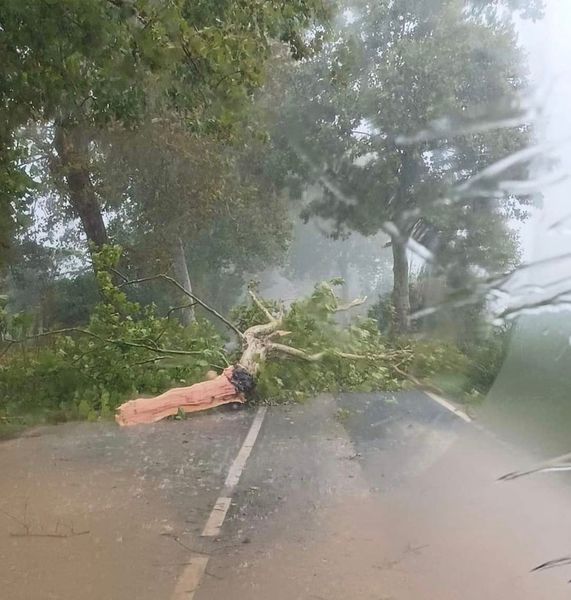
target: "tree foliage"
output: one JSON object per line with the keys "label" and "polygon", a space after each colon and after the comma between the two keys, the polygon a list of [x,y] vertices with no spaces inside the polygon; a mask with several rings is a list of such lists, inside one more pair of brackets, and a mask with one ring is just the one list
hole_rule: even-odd
{"label": "tree foliage", "polygon": [[[385,297],[379,313],[392,315],[393,332],[407,328],[409,311],[427,305],[424,282],[410,286],[410,251],[419,255],[412,270],[430,274],[432,287],[449,292],[518,262],[517,239],[509,227],[510,220],[523,218],[531,197],[515,193],[508,185],[498,186],[489,165],[525,147],[534,135],[518,102],[525,85],[525,69],[511,19],[514,10],[525,19],[541,16],[540,0],[348,0],[342,3],[331,27],[332,6],[319,0],[251,2],[231,0],[0,0],[0,262],[4,261],[0,287],[0,416],[10,418],[24,409],[91,418],[111,414],[116,405],[132,396],[203,379],[208,369],[220,370],[236,358],[224,348],[225,338],[202,311],[194,323],[187,319],[198,296],[218,308],[218,318],[243,298],[244,280],[280,262],[291,237],[291,214],[303,207],[302,217],[313,220],[312,233],[289,254],[288,274],[315,280],[340,274],[354,281],[355,264],[374,293],[387,290],[392,252],[393,291],[390,308]],[[260,369],[258,392],[262,399],[291,399],[321,391],[395,389],[411,369],[414,377],[456,370],[489,380],[501,355],[501,345],[477,338],[483,302],[462,313],[472,345],[430,347],[385,337],[372,319],[351,320],[336,314],[333,284],[319,284],[308,298],[240,307],[235,316],[241,327],[266,322],[268,305],[283,313],[278,322],[290,333],[284,345],[267,339],[268,359]],[[314,238],[319,229],[340,241],[355,231],[370,239],[347,242],[335,258],[329,240]],[[527,163],[515,161],[508,177],[516,181],[526,176]],[[90,273],[85,237],[96,269]],[[183,283],[168,288],[172,274]],[[298,352],[283,352],[289,341]],[[123,252],[107,242],[121,243]]]}
{"label": "tree foliage", "polygon": [[412,351],[410,347],[395,349],[379,331],[373,319],[356,319],[347,327],[343,327],[330,307],[337,301],[332,287],[343,283],[339,280],[318,284],[310,297],[292,303],[283,322],[283,327],[290,333],[287,337],[287,344],[302,349],[308,354],[325,352],[323,358],[317,362],[298,360],[284,361],[283,357],[268,360],[262,369],[258,379],[258,393],[264,398],[279,400],[301,399],[321,392],[395,390],[401,387],[403,371],[394,366],[399,365],[405,369],[412,358]]}
{"label": "tree foliage", "polygon": [[[223,370],[233,358],[224,351],[223,340],[210,323],[201,319],[185,330],[176,320],[158,316],[153,305],[145,307],[129,300],[122,286],[114,283],[113,271],[120,258],[120,248],[108,247],[95,254],[102,298],[94,310],[88,325],[50,332],[28,338],[26,323],[5,321],[0,368],[1,413],[7,419],[22,412],[38,412],[62,418],[111,416],[115,407],[128,398],[143,393],[158,393],[169,387],[202,381],[208,369]],[[319,391],[391,389],[398,387],[402,375],[391,366],[395,362],[404,366],[411,360],[409,347],[391,349],[372,320],[357,321],[348,329],[341,328],[331,308],[337,303],[331,284],[319,284],[309,298],[296,302],[289,307],[283,324],[289,331],[288,342],[308,354],[324,352],[323,359],[316,362],[295,358],[287,360],[270,359],[262,366],[258,393],[264,400],[293,400]],[[243,328],[266,322],[265,315],[256,304],[237,309],[232,318]]]}
{"label": "tree foliage", "polygon": [[[484,19],[477,11],[470,13],[461,0],[420,0],[412,2],[351,2],[346,5],[346,15],[334,39],[321,54],[301,67],[292,69],[290,91],[284,102],[284,123],[294,122],[294,143],[304,163],[299,176],[319,184],[323,192],[306,209],[306,217],[316,214],[331,221],[337,234],[353,229],[369,236],[382,229],[391,235],[395,267],[393,300],[401,330],[405,328],[409,310],[407,261],[403,246],[425,245],[424,259],[428,258],[449,272],[453,286],[477,271],[505,268],[514,258],[514,246],[507,219],[524,214],[519,208],[530,200],[507,192],[499,200],[493,196],[494,181],[484,181],[464,195],[457,192],[471,178],[496,161],[527,146],[531,135],[526,125],[487,127],[487,121],[512,116],[525,83],[523,63],[511,23],[494,12]],[[513,178],[525,177],[525,165],[512,171]]]}
{"label": "tree foliage", "polygon": [[232,265],[241,270],[254,270],[260,264],[268,263],[284,249],[289,227],[287,207],[280,199],[279,190],[252,167],[256,157],[266,151],[265,144],[254,139],[246,140],[228,148],[215,138],[190,134],[182,123],[163,118],[139,128],[136,132],[122,131],[111,134],[100,173],[103,181],[102,195],[106,195],[116,207],[117,230],[130,236],[142,236],[145,242],[132,244],[150,253],[154,250],[157,256],[169,252],[169,244],[181,237],[188,251],[192,271],[199,268],[205,257],[200,246],[206,245],[210,258],[210,269],[217,270]]}
{"label": "tree foliage", "polygon": [[[99,245],[107,240],[90,179],[89,130],[94,127],[104,127],[115,121],[134,126],[151,111],[172,110],[179,112],[191,127],[200,130],[232,128],[253,90],[261,84],[272,41],[279,40],[288,44],[295,57],[302,57],[318,44],[324,29],[317,24],[329,12],[320,1],[300,0],[293,3],[224,1],[215,3],[180,0],[157,2],[145,0],[3,0],[0,27],[0,128],[2,176],[2,224],[5,245],[14,222],[15,201],[22,195],[26,182],[17,161],[15,133],[30,121],[55,122],[54,142],[73,209],[80,218],[90,240]],[[310,24],[315,24],[312,35],[303,34]]]}
{"label": "tree foliage", "polygon": [[[170,386],[199,381],[212,364],[225,366],[221,338],[210,324],[202,320],[186,332],[173,318],[158,316],[153,305],[144,307],[129,300],[124,291],[114,284],[111,269],[117,264],[120,254],[118,248],[108,247],[96,255],[101,298],[85,327],[72,327],[25,340],[30,329],[13,322],[7,324],[3,345],[4,360],[0,366],[0,385],[3,415],[9,417],[14,412],[46,412],[64,417],[83,417],[113,414],[113,409],[126,397],[139,393],[156,393]],[[23,340],[15,344],[14,339]]]}

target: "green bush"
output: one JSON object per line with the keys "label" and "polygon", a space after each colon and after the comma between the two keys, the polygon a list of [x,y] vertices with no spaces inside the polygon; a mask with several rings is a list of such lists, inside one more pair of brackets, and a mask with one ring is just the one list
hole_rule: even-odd
{"label": "green bush", "polygon": [[511,338],[511,326],[497,327],[483,341],[473,344],[467,345],[464,350],[469,360],[468,379],[473,390],[479,393],[486,393],[492,386],[504,363],[507,353],[509,342]]}
{"label": "green bush", "polygon": [[451,343],[444,342],[440,340],[421,340],[413,343],[413,358],[410,365],[410,373],[419,378],[428,377],[432,377],[438,374],[464,373],[468,370],[469,364],[469,359],[458,347]]}
{"label": "green bush", "polygon": [[504,362],[510,337],[510,328],[496,328],[483,338],[475,342],[467,343],[461,348],[452,343],[439,340],[427,340],[408,342],[412,347],[414,357],[410,363],[409,372],[417,378],[431,382],[447,393],[460,400],[484,394],[490,390]]}
{"label": "green bush", "polygon": [[[141,394],[157,394],[172,386],[187,385],[202,380],[210,368],[224,368],[227,364],[223,348],[223,341],[209,322],[200,320],[187,328],[181,327],[177,321],[157,316],[154,306],[144,307],[128,300],[126,294],[114,284],[108,268],[117,262],[119,255],[117,248],[107,248],[98,255],[98,278],[102,300],[96,305],[88,325],[83,329],[62,330],[59,334],[37,339],[32,343],[19,345],[6,354],[0,366],[0,416],[5,420],[21,414],[57,415],[61,418],[94,418],[112,415],[115,408],[126,399]],[[165,348],[182,354],[166,354]]]}

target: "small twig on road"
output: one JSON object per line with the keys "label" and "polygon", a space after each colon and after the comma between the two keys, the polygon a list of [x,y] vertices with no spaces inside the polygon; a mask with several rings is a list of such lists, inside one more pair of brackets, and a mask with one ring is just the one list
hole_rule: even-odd
{"label": "small twig on road", "polygon": [[225,578],[213,573],[207,569],[205,569],[204,573],[209,576],[214,578],[218,580],[222,580]]}
{"label": "small twig on road", "polygon": [[[29,524],[4,510],[0,509],[0,513],[4,514],[7,517],[11,519],[18,524],[23,527],[26,531],[26,533],[29,533],[30,528]],[[26,511],[27,513],[27,508]]]}
{"label": "small twig on road", "polygon": [[[10,532],[10,537],[21,538],[67,538],[85,535],[90,533],[90,530],[85,530],[76,532],[73,526],[70,527],[68,533],[58,533],[59,525],[60,525],[59,520],[56,524],[55,531],[51,533],[37,532],[32,532],[29,523],[18,518],[4,510],[0,509],[0,513],[11,519],[23,528],[24,532]],[[27,504],[25,511],[27,514]]]}
{"label": "small twig on road", "polygon": [[72,530],[70,533],[36,533],[32,532],[16,533],[11,532],[9,537],[24,538],[61,538],[59,539],[75,537],[89,534],[91,531],[87,530],[76,532]]}
{"label": "small twig on road", "polygon": [[417,555],[421,553],[422,551],[430,546],[429,544],[425,544],[418,546],[414,546],[410,544],[408,544],[403,553],[404,555],[411,554]]}

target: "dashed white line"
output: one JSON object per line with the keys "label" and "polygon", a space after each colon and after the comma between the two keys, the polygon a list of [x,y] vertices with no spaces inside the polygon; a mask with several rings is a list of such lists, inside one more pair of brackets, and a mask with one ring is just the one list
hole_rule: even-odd
{"label": "dashed white line", "polygon": [[198,588],[206,570],[209,558],[207,555],[198,555],[191,558],[189,563],[184,570],[179,578],[171,600],[193,600],[195,593]]}
{"label": "dashed white line", "polygon": [[[247,435],[239,451],[230,468],[225,482],[223,494],[217,500],[210,514],[202,533],[202,537],[214,537],[218,536],[232,501],[231,493],[238,483],[258,436],[268,407],[260,407],[251,425]],[[206,555],[198,555],[192,557],[180,576],[171,600],[193,600],[195,593],[199,586],[206,570],[210,558]]]}
{"label": "dashed white line", "polygon": [[424,393],[430,398],[448,410],[453,413],[458,417],[468,423],[472,423],[472,420],[466,413],[459,409],[443,398],[431,392],[424,390]]}
{"label": "dashed white line", "polygon": [[219,534],[232,500],[230,497],[219,497],[207,521],[202,533],[202,537],[217,537]]}
{"label": "dashed white line", "polygon": [[225,487],[227,491],[231,491],[238,483],[247,461],[250,455],[255,443],[262,425],[267,409],[266,407],[260,407],[241,448],[232,465],[229,470],[225,483]]}

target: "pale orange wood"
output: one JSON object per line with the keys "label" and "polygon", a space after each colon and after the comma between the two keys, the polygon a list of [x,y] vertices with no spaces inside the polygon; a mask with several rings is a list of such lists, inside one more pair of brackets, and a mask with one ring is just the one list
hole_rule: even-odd
{"label": "pale orange wood", "polygon": [[245,403],[244,397],[238,393],[230,380],[233,373],[233,367],[229,367],[220,375],[211,380],[204,381],[187,387],[173,388],[158,396],[151,398],[140,398],[126,402],[118,407],[115,418],[118,424],[122,426],[156,422],[166,417],[176,415],[181,410],[188,413],[210,409],[224,404],[236,402]]}

